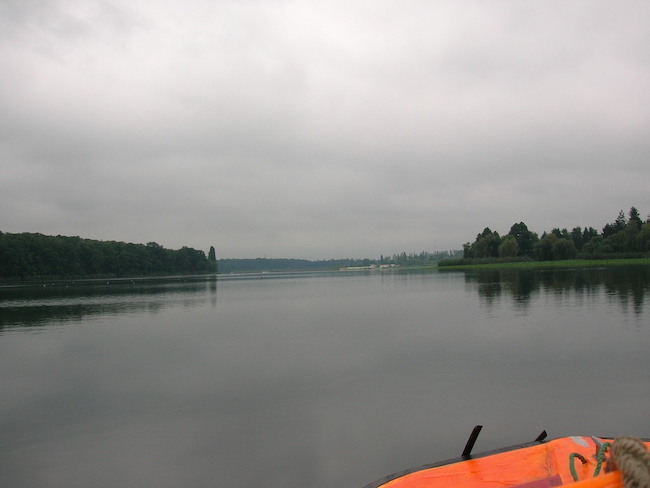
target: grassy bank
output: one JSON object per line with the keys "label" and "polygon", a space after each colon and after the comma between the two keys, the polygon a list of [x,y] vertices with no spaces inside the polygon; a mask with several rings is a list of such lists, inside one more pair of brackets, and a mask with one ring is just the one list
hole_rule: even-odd
{"label": "grassy bank", "polygon": [[477,264],[469,264],[445,266],[438,267],[441,270],[461,270],[484,269],[536,269],[559,268],[582,268],[612,266],[650,266],[650,258],[634,258],[630,259],[615,259],[593,260],[576,259],[572,260],[548,261],[500,262]]}

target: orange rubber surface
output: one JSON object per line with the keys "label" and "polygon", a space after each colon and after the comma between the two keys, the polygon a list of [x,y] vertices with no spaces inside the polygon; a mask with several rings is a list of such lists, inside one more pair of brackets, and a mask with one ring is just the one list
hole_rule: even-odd
{"label": "orange rubber surface", "polygon": [[[605,473],[604,465],[598,478],[593,477],[597,464],[596,456],[599,445],[590,437],[574,437],[561,438],[538,444],[436,467],[416,471],[382,484],[381,488],[504,488],[512,487],[531,488],[549,488],[560,485],[575,484],[572,488],[615,488],[622,487],[621,477],[619,473]],[[574,463],[579,482],[575,483],[570,470],[570,457],[572,453],[579,453],[588,460],[585,465],[576,457]],[[612,439],[598,439],[603,443]],[[645,443],[650,449],[650,441]]]}

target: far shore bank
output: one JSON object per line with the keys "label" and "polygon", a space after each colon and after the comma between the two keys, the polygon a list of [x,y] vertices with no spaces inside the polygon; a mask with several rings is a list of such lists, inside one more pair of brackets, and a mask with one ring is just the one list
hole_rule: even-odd
{"label": "far shore bank", "polygon": [[592,260],[581,259],[550,261],[499,262],[476,264],[470,264],[443,266],[438,266],[438,270],[462,270],[485,269],[536,269],[559,268],[581,268],[615,266],[650,266],[650,258],[631,258],[629,259],[614,259]]}

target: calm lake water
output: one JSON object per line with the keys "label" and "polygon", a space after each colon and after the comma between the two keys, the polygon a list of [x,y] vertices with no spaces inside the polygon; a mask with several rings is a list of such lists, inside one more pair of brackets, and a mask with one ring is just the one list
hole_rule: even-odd
{"label": "calm lake water", "polygon": [[576,434],[650,436],[650,267],[623,267],[610,269],[536,271],[339,273],[208,279],[125,281],[88,285],[0,288],[0,485],[13,487],[84,488],[176,487],[359,488],[392,472],[459,455],[474,424],[485,425],[474,452],[532,440],[544,429],[553,437]]}

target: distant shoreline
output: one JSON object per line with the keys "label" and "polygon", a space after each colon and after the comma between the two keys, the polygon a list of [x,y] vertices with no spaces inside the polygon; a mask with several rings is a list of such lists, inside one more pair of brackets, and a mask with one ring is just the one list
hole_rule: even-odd
{"label": "distant shoreline", "polygon": [[629,259],[610,259],[596,260],[578,259],[554,261],[533,261],[492,263],[437,266],[441,270],[462,270],[485,269],[526,269],[571,268],[588,268],[614,266],[619,266],[623,265],[628,266],[635,265],[650,266],[650,258],[631,258]]}

